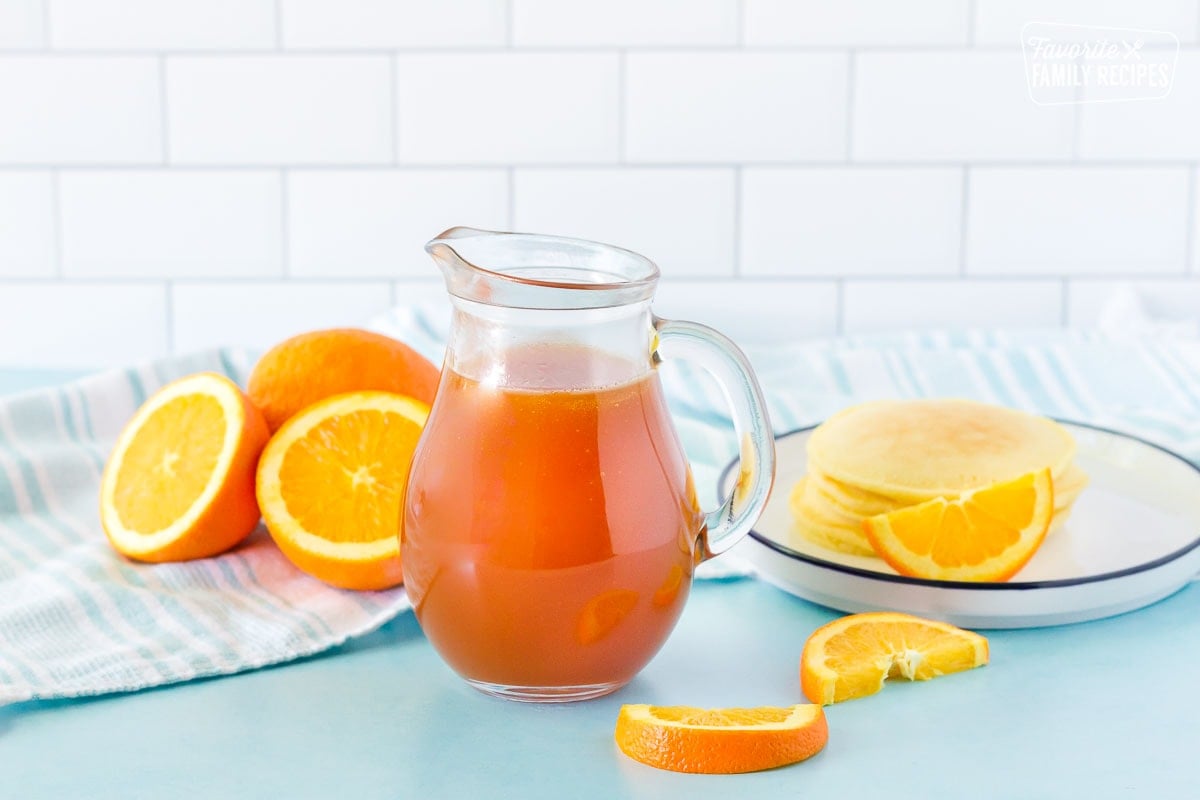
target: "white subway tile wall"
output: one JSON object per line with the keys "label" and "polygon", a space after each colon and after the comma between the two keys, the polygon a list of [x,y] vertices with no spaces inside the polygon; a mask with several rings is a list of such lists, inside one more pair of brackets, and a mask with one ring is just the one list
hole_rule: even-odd
{"label": "white subway tile wall", "polygon": [[233,340],[246,347],[265,349],[283,338],[315,328],[350,326],[388,310],[392,303],[392,285],[383,281],[295,282],[279,283],[249,281],[211,282],[201,283],[182,281],[171,286],[170,299],[173,313],[170,328],[173,348],[182,352],[223,345]]}
{"label": "white subway tile wall", "polygon": [[837,334],[839,321],[838,284],[833,280],[816,281],[759,280],[741,282],[674,280],[668,278],[661,283],[655,301],[655,312],[666,318],[702,320],[742,344],[768,344]]}
{"label": "white subway tile wall", "polygon": [[958,0],[858,0],[854,2],[831,2],[827,0],[745,0],[745,41],[749,45],[780,46],[797,45],[830,47],[937,45],[962,46],[967,44],[970,13],[969,3]]}
{"label": "white subway tile wall", "polygon": [[163,159],[161,67],[155,58],[147,56],[8,55],[0,54],[0,165],[19,164],[71,165],[76,164],[159,164]]}
{"label": "white subway tile wall", "polygon": [[975,44],[998,45],[1011,45],[1019,42],[1022,27],[1029,21],[1066,23],[1075,25],[1171,31],[1183,42],[1197,42],[1198,6],[1191,0],[975,0],[977,5],[974,35]]}
{"label": "white subway tile wall", "polygon": [[618,157],[620,93],[619,89],[620,57],[617,53],[488,53],[470,53],[399,55],[395,57],[396,111],[398,122],[396,151],[399,162],[488,164],[589,162],[614,163]]}
{"label": "white subway tile wall", "polygon": [[217,56],[171,57],[166,60],[166,119],[170,162],[182,164],[247,164],[278,163],[389,164],[393,156],[391,118],[387,96],[390,85],[390,60],[384,55],[327,56],[253,56]]}
{"label": "white subway tile wall", "polygon": [[1071,158],[1076,105],[1040,106],[1031,102],[1025,79],[1024,59],[1020,51],[955,50],[925,52],[884,50],[861,52],[855,58],[855,85],[853,109],[852,158],[865,161],[929,161],[1056,160]]}
{"label": "white subway tile wall", "polygon": [[960,265],[963,169],[950,167],[926,168],[863,167],[797,168],[751,168],[743,170],[741,260],[743,275],[894,275],[957,274]]}
{"label": "white subway tile wall", "polygon": [[739,0],[607,0],[603,2],[564,2],[560,0],[513,0],[513,43],[517,46],[570,47],[638,47],[672,45],[679,46],[732,46],[738,43]]}
{"label": "white subway tile wall", "polygon": [[61,218],[62,273],[71,278],[155,277],[169,279],[179,275],[214,277],[283,277],[282,260],[280,178],[271,171],[95,170],[61,174],[58,187]]}
{"label": "white subway tile wall", "polygon": [[1185,167],[1077,167],[1015,168],[981,167],[971,171],[967,223],[967,272],[983,274],[1066,275],[1183,273],[1186,269],[1190,173]]}
{"label": "white subway tile wall", "polygon": [[1102,324],[1106,315],[1119,316],[1123,307],[1112,299],[1122,292],[1135,292],[1144,310],[1153,317],[1155,323],[1171,325],[1177,323],[1188,324],[1193,332],[1200,332],[1200,325],[1197,321],[1197,312],[1200,308],[1200,282],[1171,279],[1172,280],[1130,282],[1095,280],[1072,281],[1067,308],[1068,320],[1072,325],[1087,326]]}
{"label": "white subway tile wall", "polygon": [[73,282],[6,283],[0,291],[0,363],[7,367],[44,368],[112,367],[167,355],[170,349],[167,288],[163,285],[151,283],[82,283]]}
{"label": "white subway tile wall", "polygon": [[969,328],[984,324],[1000,327],[1052,327],[1060,323],[1063,303],[1062,288],[1060,281],[941,281],[896,280],[880,281],[865,280],[846,284],[843,302],[843,327],[848,333],[871,332],[911,328]]}
{"label": "white subway tile wall", "polygon": [[1181,49],[1176,67],[1176,76],[1170,95],[1160,100],[1125,103],[1091,103],[1078,106],[1081,111],[1080,154],[1085,159],[1120,159],[1138,161],[1171,160],[1195,161],[1200,158],[1200,49],[1189,50]]}
{"label": "white subway tile wall", "polygon": [[[901,328],[1090,325],[1121,320],[1109,300],[1133,286],[1150,312],[1172,319],[1199,315],[1200,0],[583,0],[0,0],[0,365],[92,368],[222,343],[259,347],[300,329],[361,322],[395,302],[437,301],[443,292],[422,244],[450,225],[563,233],[622,244],[651,256],[664,272],[658,312],[708,322],[749,343]],[[1039,106],[1029,99],[1020,35],[1030,20],[1169,31],[1182,42],[1174,88],[1162,101]]]}
{"label": "white subway tile wall", "polygon": [[452,224],[465,224],[484,229],[506,229],[509,218],[509,178],[503,169],[443,170],[293,170],[287,176],[289,275],[309,277],[433,277],[430,260],[423,250],[425,242]]}
{"label": "white subway tile wall", "polygon": [[56,253],[54,176],[48,171],[28,171],[24,172],[0,172],[0,277],[53,277],[56,271]]}
{"label": "white subway tile wall", "polygon": [[333,49],[448,48],[502,46],[505,42],[508,23],[505,5],[491,0],[452,0],[448,2],[431,2],[427,0],[279,0],[281,41],[283,47],[291,49]]}
{"label": "white subway tile wall", "polygon": [[52,46],[56,48],[90,48],[100,50],[148,50],[152,51],[257,48],[271,48],[275,42],[274,0],[102,0],[55,0],[47,5]]}
{"label": "white subway tile wall", "polygon": [[653,259],[668,273],[732,278],[734,274],[735,208],[736,181],[734,169],[611,168],[559,169],[517,169],[513,175],[514,227],[522,231],[547,231],[621,245]]}
{"label": "white subway tile wall", "polygon": [[625,57],[625,156],[632,162],[747,162],[802,160],[844,160],[846,151],[846,108],[848,56],[840,53],[672,52],[634,52]]}
{"label": "white subway tile wall", "polygon": [[41,0],[0,0],[0,49],[39,49],[45,44],[45,18]]}

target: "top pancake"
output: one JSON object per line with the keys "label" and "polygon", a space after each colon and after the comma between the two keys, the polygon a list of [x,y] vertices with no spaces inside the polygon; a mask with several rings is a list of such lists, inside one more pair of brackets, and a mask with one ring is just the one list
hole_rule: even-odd
{"label": "top pancake", "polygon": [[1053,477],[1062,477],[1075,456],[1075,441],[1062,426],[1047,418],[968,400],[941,399],[937,400],[888,400],[865,403],[841,411],[814,430],[807,447],[811,465],[836,481],[867,491],[916,502],[960,493],[1050,467]]}

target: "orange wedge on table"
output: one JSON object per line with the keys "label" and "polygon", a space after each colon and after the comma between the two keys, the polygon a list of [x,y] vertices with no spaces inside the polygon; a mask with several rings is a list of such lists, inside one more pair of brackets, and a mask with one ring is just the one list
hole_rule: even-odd
{"label": "orange wedge on table", "polygon": [[399,524],[410,462],[430,408],[412,397],[377,391],[365,391],[336,395],[305,408],[282,425],[263,451],[257,474],[257,496],[268,531],[285,555],[305,572],[337,587],[365,590],[384,589],[403,582],[399,550]]}
{"label": "orange wedge on table", "polygon": [[113,547],[130,558],[152,562],[187,560],[217,554],[238,544],[256,527],[259,517],[254,490],[255,463],[268,437],[266,422],[232,380],[214,373],[201,373],[172,382],[147,399],[123,429],[105,467],[101,485],[100,520]]}
{"label": "orange wedge on table", "polygon": [[801,657],[800,674],[803,692],[811,702],[826,704],[858,698],[878,692],[888,678],[922,681],[988,664],[989,652],[987,640],[981,636],[946,623],[894,612],[874,612],[851,615],[836,620],[818,629],[807,640]]}
{"label": "orange wedge on table", "polygon": [[1044,540],[1054,514],[1054,496],[1051,472],[1047,469],[1006,482],[967,492],[952,500],[938,498],[864,520],[863,527],[875,552],[902,575],[931,579],[970,581],[1004,581],[1016,574],[1030,559]]}
{"label": "orange wedge on table", "polygon": [[615,740],[620,750],[634,760],[658,768],[680,772],[713,774],[749,772],[775,768],[807,759],[823,749],[828,739],[826,719],[820,705],[803,704],[786,707],[704,709],[686,706],[623,705],[620,711],[615,732]]}

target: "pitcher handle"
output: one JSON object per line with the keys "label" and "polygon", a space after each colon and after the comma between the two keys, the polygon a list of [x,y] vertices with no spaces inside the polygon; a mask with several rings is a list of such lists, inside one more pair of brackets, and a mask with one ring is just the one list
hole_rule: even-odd
{"label": "pitcher handle", "polygon": [[[775,451],[773,434],[761,389],[746,357],[732,341],[715,330],[697,323],[653,318],[659,344],[667,347],[669,355],[693,360],[715,378],[732,412],[732,420],[740,446],[740,466],[737,480],[730,495],[721,506],[705,515],[705,528],[698,541],[700,560],[706,560],[727,551],[746,534],[757,520],[769,497],[775,475]],[[655,359],[660,358],[655,347]]]}

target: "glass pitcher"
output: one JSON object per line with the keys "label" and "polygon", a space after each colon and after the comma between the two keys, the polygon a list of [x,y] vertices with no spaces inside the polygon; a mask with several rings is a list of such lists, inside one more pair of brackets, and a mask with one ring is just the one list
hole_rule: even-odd
{"label": "glass pitcher", "polygon": [[[454,311],[441,383],[411,466],[401,537],[405,583],[419,623],[440,656],[471,685],[491,695],[534,702],[583,700],[611,692],[630,680],[655,654],[675,625],[688,595],[695,565],[729,548],[752,526],[768,498],[774,474],[774,443],[760,389],[743,354],[728,339],[702,325],[657,319],[650,309],[659,274],[653,262],[625,249],[570,238],[495,232],[456,227],[425,245],[444,275]],[[691,357],[717,377],[728,399],[742,450],[742,468],[736,491],[719,509],[705,514],[698,506],[690,469],[672,423],[656,371],[661,350]]]}

